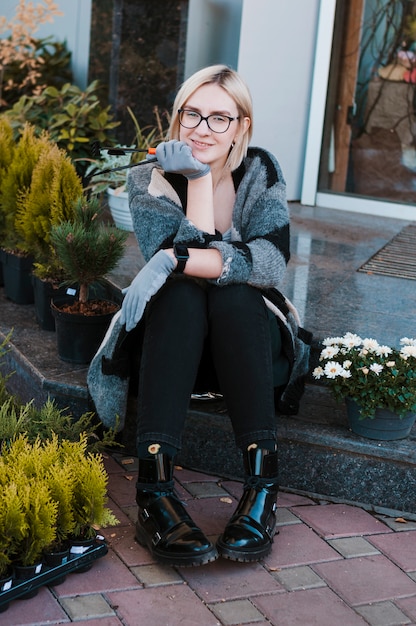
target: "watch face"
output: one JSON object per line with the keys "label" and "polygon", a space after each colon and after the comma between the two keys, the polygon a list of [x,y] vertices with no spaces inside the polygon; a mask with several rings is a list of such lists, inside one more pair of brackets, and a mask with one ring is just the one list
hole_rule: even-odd
{"label": "watch face", "polygon": [[174,272],[179,274],[183,273],[189,256],[188,248],[184,245],[178,244],[174,244],[174,253],[176,258],[178,262],[177,266],[174,271]]}
{"label": "watch face", "polygon": [[176,245],[174,249],[175,255],[177,258],[188,259],[189,257],[189,253],[187,247],[184,245]]}

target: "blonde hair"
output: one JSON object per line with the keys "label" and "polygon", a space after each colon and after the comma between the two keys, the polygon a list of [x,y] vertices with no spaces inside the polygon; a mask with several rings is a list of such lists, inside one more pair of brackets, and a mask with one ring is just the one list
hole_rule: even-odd
{"label": "blonde hair", "polygon": [[250,92],[247,86],[237,72],[225,65],[213,65],[200,70],[187,79],[182,85],[179,90],[174,101],[172,115],[168,134],[170,139],[179,139],[180,127],[178,109],[183,108],[187,101],[196,90],[200,87],[207,84],[216,84],[223,88],[235,102],[238,110],[239,120],[236,122],[242,127],[242,119],[246,117],[250,119],[250,125],[247,131],[239,134],[236,141],[231,150],[227,160],[226,166],[233,170],[239,166],[246,155],[248,147],[252,134],[252,125],[253,107]]}

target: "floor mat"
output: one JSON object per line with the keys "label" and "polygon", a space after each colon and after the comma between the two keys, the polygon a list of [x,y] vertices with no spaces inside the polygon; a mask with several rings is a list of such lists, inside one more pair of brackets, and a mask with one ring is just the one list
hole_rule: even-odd
{"label": "floor mat", "polygon": [[405,227],[391,240],[357,270],[369,274],[375,274],[407,279],[416,280],[416,224],[412,223]]}

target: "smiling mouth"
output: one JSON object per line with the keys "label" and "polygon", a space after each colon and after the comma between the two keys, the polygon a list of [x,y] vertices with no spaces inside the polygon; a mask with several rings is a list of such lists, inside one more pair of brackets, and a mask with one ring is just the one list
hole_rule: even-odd
{"label": "smiling mouth", "polygon": [[207,148],[211,147],[214,144],[204,143],[206,142],[201,142],[197,140],[192,140],[194,144],[196,147]]}

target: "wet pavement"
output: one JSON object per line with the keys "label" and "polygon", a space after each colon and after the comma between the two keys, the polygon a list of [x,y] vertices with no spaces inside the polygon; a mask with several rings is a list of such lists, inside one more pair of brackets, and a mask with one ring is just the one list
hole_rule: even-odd
{"label": "wet pavement", "polygon": [[[136,458],[112,454],[104,459],[109,473],[109,503],[121,524],[103,531],[109,546],[108,554],[96,561],[89,572],[68,575],[63,585],[41,588],[36,598],[13,601],[8,610],[0,614],[0,626],[38,626],[76,622],[91,626],[177,626],[246,625],[307,626],[366,625],[377,626],[416,625],[416,522],[411,515],[395,515],[354,505],[342,498],[316,496],[315,490],[303,491],[282,488],[278,501],[278,529],[271,554],[260,563],[246,565],[223,560],[198,568],[185,569],[161,567],[154,562],[148,552],[134,541]],[[357,269],[410,222],[404,220],[361,215],[292,204],[292,257],[282,290],[296,305],[307,329],[313,332],[316,340],[350,331],[375,338],[384,344],[397,345],[402,336],[415,336],[416,284],[411,280],[360,273]],[[242,483],[220,472],[193,470],[183,466],[175,470],[178,492],[194,519],[213,540],[221,533],[241,493]],[[49,388],[73,379],[80,397],[84,393],[85,369],[56,361],[53,333],[38,332],[30,305],[16,315],[13,307],[2,300],[0,329],[3,333],[14,325],[16,345],[25,355],[37,377],[47,380]],[[339,418],[341,430],[336,430],[341,451],[356,444],[355,438],[342,425],[342,411],[329,402],[317,385],[307,388],[300,417],[290,423],[305,431],[313,424],[312,445],[319,445],[319,431],[327,432]],[[120,288],[125,286],[143,262],[133,244],[112,279]],[[394,476],[383,475],[387,490],[395,491]],[[405,442],[407,459],[411,458],[414,437]],[[407,475],[409,483],[416,482],[414,460]],[[314,479],[324,485],[332,476],[321,473]],[[402,449],[399,444],[395,452],[398,466]],[[335,469],[340,452],[333,451]],[[374,452],[362,454],[372,462]],[[285,430],[296,428],[283,421]],[[371,501],[371,486],[366,489]]]}

